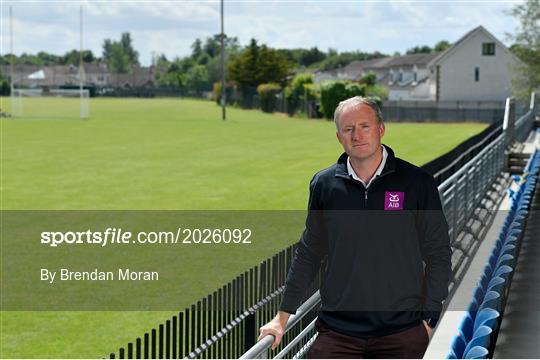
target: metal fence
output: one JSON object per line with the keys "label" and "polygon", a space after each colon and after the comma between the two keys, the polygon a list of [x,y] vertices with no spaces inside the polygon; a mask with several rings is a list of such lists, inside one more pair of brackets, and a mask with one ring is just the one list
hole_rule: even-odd
{"label": "metal fence", "polygon": [[[383,105],[385,120],[393,122],[410,121],[421,122],[425,121],[434,122],[457,122],[476,121],[486,123],[498,123],[502,121],[505,111],[505,105],[504,101],[497,102],[493,101],[439,101],[435,102],[431,101],[383,101]],[[523,103],[516,103],[517,114],[522,114],[527,111]]]}
{"label": "metal fence", "polygon": [[[296,245],[292,245],[235,278],[230,282],[154,328],[115,352],[109,354],[110,359],[119,358],[204,358],[238,358],[248,349],[256,343],[259,328],[271,320],[277,313],[287,273],[292,261]],[[312,311],[284,336],[285,343],[297,336],[316,316],[316,311]],[[319,273],[314,280],[307,294],[313,294],[320,287],[321,273]],[[276,356],[280,348],[270,353]]]}

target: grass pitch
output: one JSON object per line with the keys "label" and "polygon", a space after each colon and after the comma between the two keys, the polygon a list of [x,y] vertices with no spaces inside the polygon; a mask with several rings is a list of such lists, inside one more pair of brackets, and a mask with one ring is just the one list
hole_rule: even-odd
{"label": "grass pitch", "polygon": [[[306,209],[309,181],[315,172],[332,164],[342,151],[335,137],[333,123],[322,120],[292,119],[285,116],[264,114],[257,110],[228,109],[228,121],[221,121],[221,109],[209,101],[169,99],[91,99],[91,120],[43,118],[1,119],[1,210],[70,210],[81,209],[114,210],[128,209],[165,210],[181,209],[188,210],[234,209],[241,210],[281,210]],[[1,320],[0,357],[100,357],[138,336],[170,315],[166,312],[4,312]],[[420,165],[448,151],[467,138],[481,131],[486,126],[479,124],[414,124],[388,123],[384,143],[392,147],[398,156]],[[198,271],[190,276],[189,290],[179,301],[179,310],[256,263],[297,240],[287,238],[260,245],[245,256],[221,260],[219,274]],[[49,99],[46,110],[62,108],[67,100]],[[9,111],[9,102],[4,98],[0,107]]]}

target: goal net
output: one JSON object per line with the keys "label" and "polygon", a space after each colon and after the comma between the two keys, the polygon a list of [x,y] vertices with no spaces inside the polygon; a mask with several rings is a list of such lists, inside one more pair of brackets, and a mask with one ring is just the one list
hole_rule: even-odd
{"label": "goal net", "polygon": [[89,90],[65,89],[14,89],[12,93],[11,106],[11,114],[15,117],[27,117],[32,118],[36,117],[43,118],[78,118],[85,119],[89,118]]}

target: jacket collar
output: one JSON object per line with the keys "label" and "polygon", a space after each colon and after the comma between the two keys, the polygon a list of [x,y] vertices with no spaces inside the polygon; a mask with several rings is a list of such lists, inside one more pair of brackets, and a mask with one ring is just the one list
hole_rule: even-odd
{"label": "jacket collar", "polygon": [[[335,173],[335,177],[341,177],[349,179],[350,178],[347,169],[347,162],[348,154],[344,153],[338,158]],[[395,155],[393,150],[387,145],[383,144],[386,149],[388,154],[385,165],[381,174],[381,176],[391,172],[395,171],[396,166]]]}

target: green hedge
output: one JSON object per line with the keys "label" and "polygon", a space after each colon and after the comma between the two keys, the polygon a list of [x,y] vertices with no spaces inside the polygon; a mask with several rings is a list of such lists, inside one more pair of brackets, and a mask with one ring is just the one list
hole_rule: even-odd
{"label": "green hedge", "polygon": [[354,96],[365,96],[365,90],[366,86],[363,84],[354,83],[349,81],[328,81],[321,84],[321,110],[324,116],[328,119],[332,119],[336,108],[340,102]]}
{"label": "green hedge", "polygon": [[307,85],[313,84],[313,78],[311,74],[307,73],[298,73],[292,80],[290,85],[285,88],[285,96],[287,103],[287,107],[289,115],[293,115],[300,108],[302,99],[305,100],[306,86]]}
{"label": "green hedge", "polygon": [[260,84],[257,88],[258,95],[259,93],[261,110],[264,112],[273,112],[276,107],[276,95],[281,92],[281,85],[274,83],[268,83],[266,84]]}

